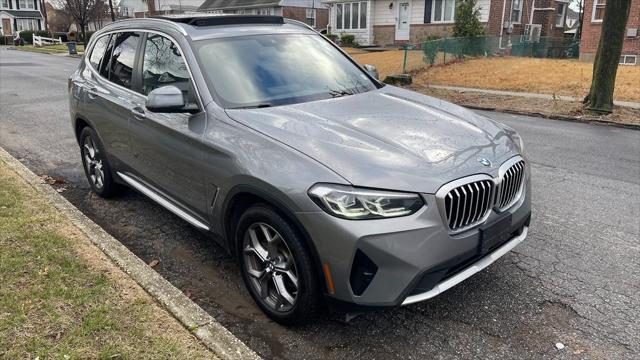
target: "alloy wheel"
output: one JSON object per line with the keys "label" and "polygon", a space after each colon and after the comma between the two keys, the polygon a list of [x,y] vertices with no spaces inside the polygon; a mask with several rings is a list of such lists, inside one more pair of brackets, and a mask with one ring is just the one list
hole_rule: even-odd
{"label": "alloy wheel", "polygon": [[91,136],[86,136],[83,146],[83,153],[85,169],[90,182],[96,188],[101,190],[104,185],[104,176],[102,156]]}
{"label": "alloy wheel", "polygon": [[262,301],[273,310],[285,313],[289,311],[296,305],[299,289],[299,279],[292,253],[282,236],[272,227],[265,223],[254,223],[245,231],[243,242],[244,267],[252,286]]}

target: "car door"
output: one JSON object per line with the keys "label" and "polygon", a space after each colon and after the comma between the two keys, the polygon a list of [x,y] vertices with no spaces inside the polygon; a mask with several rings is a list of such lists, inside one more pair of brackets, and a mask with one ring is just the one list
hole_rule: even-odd
{"label": "car door", "polygon": [[134,109],[134,115],[130,123],[130,139],[136,165],[136,170],[144,180],[162,191],[164,195],[196,215],[201,219],[207,219],[207,199],[202,170],[202,166],[204,146],[202,142],[202,137],[206,122],[206,115],[203,111],[193,84],[186,62],[178,45],[166,36],[157,33],[147,32],[141,50],[141,59],[139,68],[141,81],[139,90],[144,97],[155,89],[165,86],[175,86],[182,90],[188,107],[199,110],[180,113],[162,113],[148,111],[141,99]]}
{"label": "car door", "polygon": [[[133,91],[134,84],[140,80],[134,77],[134,70],[137,59],[137,53],[141,42],[142,32],[117,32],[110,35],[102,59],[98,62],[93,57],[93,51],[89,58],[90,65],[94,68],[86,84],[87,117],[93,124],[108,152],[114,168],[119,169],[135,166],[130,146],[129,135],[129,124],[134,107],[145,97]],[[102,37],[95,42],[94,51],[98,51],[98,46],[103,46],[104,42]]]}

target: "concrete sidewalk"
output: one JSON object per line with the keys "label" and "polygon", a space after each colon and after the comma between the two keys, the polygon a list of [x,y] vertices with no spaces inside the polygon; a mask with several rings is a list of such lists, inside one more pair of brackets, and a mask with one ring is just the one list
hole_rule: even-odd
{"label": "concrete sidewalk", "polygon": [[[425,85],[425,87],[429,88],[465,92],[472,92],[489,94],[493,95],[510,96],[551,100],[558,100],[574,102],[581,102],[583,99],[569,96],[560,96],[556,95],[522,92],[507,91],[484,89],[462,87],[441,85]],[[640,102],[618,101],[614,101],[614,105],[636,109],[640,109]]]}

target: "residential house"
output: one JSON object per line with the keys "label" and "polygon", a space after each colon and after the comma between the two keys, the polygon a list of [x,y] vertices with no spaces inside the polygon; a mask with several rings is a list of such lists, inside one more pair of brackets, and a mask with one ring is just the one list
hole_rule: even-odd
{"label": "residential house", "polygon": [[121,0],[118,5],[118,16],[121,18],[134,18],[148,17],[154,15],[159,15],[180,14],[197,12],[198,7],[205,1],[203,0],[154,0],[150,1],[144,0]]}
{"label": "residential house", "polygon": [[243,14],[266,15],[276,15],[297,20],[304,22],[318,30],[323,30],[327,28],[328,22],[328,8],[319,0],[206,0],[198,10],[202,12],[221,14]]}
{"label": "residential house", "polygon": [[[329,6],[330,16],[329,27],[331,32],[339,34],[345,33],[354,35],[360,45],[383,45],[407,43],[418,43],[431,36],[445,37],[450,36],[455,20],[456,4],[463,0],[323,0]],[[570,0],[477,0],[476,5],[479,11],[480,20],[485,26],[487,36],[523,35],[528,24],[539,25],[541,36],[563,36],[565,16]]]}
{"label": "residential house", "polygon": [[[605,10],[606,0],[585,0],[584,15],[581,42],[580,59],[584,61],[593,61],[598,47]],[[625,65],[640,65],[639,59],[640,55],[640,0],[632,0],[630,13],[626,28],[625,36],[620,64]]]}
{"label": "residential house", "polygon": [[40,0],[0,0],[0,15],[1,33],[6,36],[12,36],[16,31],[31,30],[43,30],[43,18],[40,9]]}

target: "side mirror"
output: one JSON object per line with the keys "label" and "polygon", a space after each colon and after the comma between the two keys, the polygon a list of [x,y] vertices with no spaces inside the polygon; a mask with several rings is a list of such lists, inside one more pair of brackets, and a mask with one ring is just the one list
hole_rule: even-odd
{"label": "side mirror", "polygon": [[169,85],[152,90],[148,95],[145,105],[148,110],[154,112],[169,113],[188,112],[182,91],[175,86]]}
{"label": "side mirror", "polygon": [[379,74],[377,69],[374,65],[366,64],[362,66],[367,72],[367,73],[373,77],[377,80],[379,80]]}

